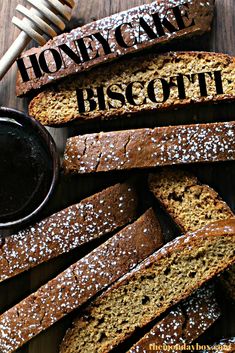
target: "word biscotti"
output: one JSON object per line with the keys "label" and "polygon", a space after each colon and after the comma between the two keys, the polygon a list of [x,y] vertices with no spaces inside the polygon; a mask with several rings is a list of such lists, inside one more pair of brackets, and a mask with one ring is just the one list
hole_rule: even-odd
{"label": "word biscotti", "polygon": [[136,268],[112,286],[85,309],[74,322],[72,327],[67,333],[61,347],[61,353],[108,352],[134,333],[137,328],[142,328],[160,315],[173,305],[190,295],[204,283],[227,267],[235,261],[234,247],[235,241],[235,219],[212,223],[194,233],[184,235],[167,244],[144,261]]}
{"label": "word biscotti", "polygon": [[79,203],[69,207],[28,228],[5,239],[0,249],[0,282],[5,280],[31,268],[80,246],[124,226],[135,219],[137,215],[137,206],[138,202],[137,193],[133,185],[129,182],[121,184],[117,184],[102,191],[83,200]]}
{"label": "word biscotti", "polygon": [[137,112],[171,108],[194,103],[215,102],[235,99],[235,58],[228,55],[202,52],[173,52],[161,55],[146,55],[139,58],[130,58],[120,62],[112,63],[108,66],[99,68],[72,78],[65,80],[52,89],[38,94],[31,102],[29,106],[29,113],[42,123],[48,125],[62,124],[73,120],[108,119]]}
{"label": "word biscotti", "polygon": [[200,162],[210,162],[231,160],[235,159],[235,122],[200,124],[176,126],[162,127],[151,129],[143,129],[91,134],[78,136],[68,139],[64,156],[63,168],[66,173],[88,173],[101,172],[115,170],[128,170],[136,168],[149,168],[163,165],[180,164]]}
{"label": "word biscotti", "polygon": [[214,0],[159,0],[149,4],[143,5],[114,15],[110,17],[97,21],[74,30],[69,33],[58,36],[41,48],[34,48],[24,53],[18,61],[19,74],[17,88],[17,95],[21,95],[46,84],[57,80],[65,76],[79,72],[124,55],[156,44],[160,44],[192,35],[199,35],[210,30],[211,21],[213,16]]}
{"label": "word biscotti", "polygon": [[84,303],[93,296],[116,280],[143,260],[157,249],[162,246],[162,235],[159,223],[152,209],[149,209],[135,222],[125,228],[69,268],[11,309],[0,316],[0,353],[11,353],[28,341],[33,337],[49,327],[64,316]]}

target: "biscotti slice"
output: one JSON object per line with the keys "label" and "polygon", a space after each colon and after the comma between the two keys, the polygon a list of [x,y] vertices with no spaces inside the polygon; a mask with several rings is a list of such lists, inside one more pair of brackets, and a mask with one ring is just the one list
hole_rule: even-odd
{"label": "biscotti slice", "polygon": [[166,167],[154,173],[151,173],[149,177],[149,188],[153,194],[178,226],[183,233],[196,230],[214,221],[228,219],[235,216],[229,207],[220,197],[217,192],[207,185],[202,184],[195,175],[188,171],[183,169],[172,167]]}
{"label": "biscotti slice", "polygon": [[183,352],[181,348],[184,343],[190,344],[209,328],[220,316],[220,310],[216,300],[215,293],[212,286],[208,286],[200,289],[188,299],[181,303],[159,322],[141,339],[127,352],[130,353],[145,353],[151,351],[159,353],[167,352],[165,347],[163,350],[163,345],[166,347],[166,345],[171,347],[174,353],[178,353]]}
{"label": "biscotti slice", "polygon": [[106,242],[83,258],[42,287],[35,293],[31,295],[11,309],[0,316],[0,352],[5,353],[9,353],[14,351],[42,331],[46,329],[64,316],[80,306],[93,296],[123,275],[156,250],[163,245],[161,230],[152,208],[145,212],[136,222],[128,226],[111,238]]}
{"label": "biscotti slice", "polygon": [[[207,350],[205,350],[201,353],[208,353],[212,351],[216,352],[217,353],[235,353],[235,337],[229,337],[231,338],[226,338],[221,340],[221,341],[216,343],[212,346],[211,346],[209,351]],[[203,349],[203,347],[201,346],[202,347],[201,349]],[[200,349],[200,345],[199,348]]]}
{"label": "biscotti slice", "polygon": [[49,83],[55,82],[63,77],[80,72],[127,54],[135,52],[154,45],[159,45],[194,35],[200,35],[210,30],[214,7],[214,0],[158,0],[151,3],[133,8],[75,29],[69,33],[60,35],[49,42],[41,48],[34,48],[24,52],[17,61],[19,70],[16,91],[17,95],[22,95],[41,87]]}
{"label": "biscotti slice", "polygon": [[136,168],[147,168],[166,165],[194,163],[199,162],[210,162],[231,160],[235,159],[235,122],[201,124],[161,127],[150,129],[142,129],[110,132],[76,136],[68,139],[64,156],[63,167],[65,172],[77,174],[112,171],[117,170],[128,170]]}
{"label": "biscotti slice", "polygon": [[69,251],[117,229],[134,220],[137,215],[137,205],[138,203],[136,190],[132,184],[127,182],[122,184],[117,184],[81,201],[81,202],[55,214],[44,220],[10,237],[4,239],[0,249],[0,282],[5,280],[31,268],[41,263],[49,260],[61,254]]}
{"label": "biscotti slice", "polygon": [[[190,231],[194,231],[216,220],[228,219],[235,216],[229,207],[219,196],[217,192],[207,185],[201,184],[195,175],[194,175],[188,171],[176,168],[164,168],[155,173],[150,174],[149,179],[149,185],[150,189],[154,195],[173,219],[183,233]],[[235,266],[231,266],[219,279],[227,291],[231,298],[235,299]]]}
{"label": "biscotti slice", "polygon": [[61,347],[60,353],[78,353],[82,352],[97,353],[106,353],[126,339],[138,329],[149,323],[173,305],[190,295],[204,283],[227,267],[235,261],[235,219],[212,223],[194,233],[184,235],[167,244],[144,261],[135,269],[121,279],[91,304],[86,310],[82,312],[66,335]]}
{"label": "biscotti slice", "polygon": [[74,120],[81,121],[99,119],[111,119],[122,115],[129,116],[134,113],[166,109],[171,109],[196,103],[217,102],[235,99],[235,58],[224,54],[201,52],[172,52],[160,55],[143,56],[135,59],[131,58],[121,62],[114,63],[80,75],[76,77],[66,79],[55,87],[39,94],[31,101],[28,113],[45,125],[51,125],[62,124]]}

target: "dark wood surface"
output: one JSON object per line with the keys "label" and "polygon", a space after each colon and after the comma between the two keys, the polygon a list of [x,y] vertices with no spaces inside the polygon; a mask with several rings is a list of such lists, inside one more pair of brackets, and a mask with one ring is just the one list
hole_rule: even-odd
{"label": "dark wood surface", "polygon": [[[67,136],[84,131],[96,131],[102,129],[111,129],[128,127],[155,126],[172,123],[176,124],[182,121],[217,121],[234,119],[235,104],[226,104],[213,107],[191,108],[175,112],[152,114],[127,121],[120,120],[111,124],[99,123],[93,125],[74,128],[65,128],[49,129],[56,141],[59,150],[63,151],[64,146]],[[43,265],[27,273],[21,275],[0,285],[0,313],[9,308],[79,258],[88,250],[83,248],[83,252],[75,251],[71,254],[60,258]],[[235,55],[235,0],[216,0],[216,14],[212,32],[199,39],[187,41],[171,48],[188,50],[190,49],[222,52]],[[62,176],[55,195],[45,211],[45,215],[60,209],[89,195],[107,185],[126,177],[125,172],[117,175],[67,179]],[[141,0],[79,0],[69,27],[74,27],[134,6],[152,2]],[[235,165],[233,161],[229,163],[212,164],[195,167],[195,171],[203,180],[216,188],[231,207],[235,210]],[[73,314],[33,340],[19,352],[30,353],[57,353],[59,345],[64,332],[71,322]],[[218,291],[219,300],[223,310],[222,317],[203,338],[204,342],[210,343],[217,339],[228,336],[235,335],[235,306],[226,298],[223,293]],[[2,55],[19,32],[11,23],[11,19],[15,13],[15,8],[18,3],[24,3],[24,0],[0,0],[0,55]],[[15,79],[16,67],[14,66],[0,84],[0,105],[27,111],[27,100],[16,98],[15,93]],[[161,219],[165,230],[166,240],[176,235],[176,230],[171,225],[168,218],[162,215]],[[150,202],[147,196],[142,201],[143,209]],[[146,177],[143,172],[142,177]]]}

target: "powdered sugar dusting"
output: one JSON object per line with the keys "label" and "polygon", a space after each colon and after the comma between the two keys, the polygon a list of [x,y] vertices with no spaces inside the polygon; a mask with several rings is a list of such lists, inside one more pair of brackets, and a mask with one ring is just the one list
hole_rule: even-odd
{"label": "powdered sugar dusting", "polygon": [[200,124],[158,128],[121,131],[95,134],[73,137],[68,140],[64,158],[64,167],[66,172],[79,173],[87,173],[114,170],[153,167],[163,165],[181,164],[201,162],[211,162],[235,159],[235,122],[228,122],[226,123]]}
{"label": "powdered sugar dusting", "polygon": [[[72,328],[65,337],[62,349],[66,352],[71,343],[83,342],[85,344],[78,351],[93,347],[95,351],[113,348],[123,341],[125,337],[129,337],[138,328],[145,326],[173,305],[189,296],[204,283],[235,261],[233,246],[235,239],[235,219],[225,220],[210,225],[212,233],[205,237],[205,230],[209,233],[209,226],[194,233],[185,235],[169,243],[149,257],[128,274],[124,276],[112,286],[103,294],[86,308],[85,312],[80,313]],[[102,331],[108,339],[94,342],[93,335],[100,335]],[[224,232],[224,228],[227,224],[231,230],[231,233]],[[102,326],[95,325],[102,318]],[[190,238],[190,242],[184,243],[185,238]],[[218,232],[214,234],[214,229],[219,228]],[[132,297],[130,301],[124,299]],[[127,309],[130,315],[126,316]],[[110,314],[106,315],[107,309]],[[132,320],[133,314],[136,319]],[[193,321],[189,324],[194,325]],[[125,324],[121,325],[124,320]]]}
{"label": "powdered sugar dusting", "polygon": [[39,264],[63,253],[65,253],[81,245],[110,232],[120,227],[133,220],[136,214],[137,198],[135,191],[131,185],[127,184],[118,184],[82,201],[78,204],[71,206],[36,224],[6,239],[0,250],[0,281],[4,280]]}
{"label": "powdered sugar dusting", "polygon": [[[55,62],[48,60],[49,68],[49,73],[45,73],[39,78],[34,76],[32,70],[30,73],[30,81],[26,83],[21,80],[17,93],[19,95],[59,79],[95,66],[100,63],[111,60],[124,55],[158,43],[166,42],[173,38],[185,36],[189,34],[200,34],[207,31],[210,27],[212,16],[213,0],[201,0],[199,3],[195,0],[166,0],[168,1],[155,2],[137,7],[88,24],[80,28],[77,28],[68,33],[63,34],[56,37],[40,49],[35,50],[38,57],[41,52],[49,48],[58,49],[59,46],[66,44],[81,59],[77,64],[69,56],[60,51],[62,57],[63,65],[60,70],[56,72]],[[160,21],[165,17],[167,12],[167,20],[172,22],[174,30],[170,31],[166,28],[162,36],[158,34],[155,26],[153,15],[158,15]],[[85,60],[81,54],[81,50],[77,50],[77,43],[81,38],[84,42],[88,41],[90,49],[87,54],[90,60]],[[175,17],[172,8],[181,6],[180,11],[186,22],[185,28],[181,28],[177,26]],[[140,25],[141,19],[145,21],[147,26],[155,33],[155,38],[151,38],[147,32]],[[121,26],[121,31],[123,40],[126,45],[120,45],[116,37],[116,30]],[[101,41],[94,36],[98,33],[108,44],[109,50],[105,51]],[[23,57],[27,68],[29,60],[26,52]],[[190,24],[194,18],[195,24],[190,26]],[[186,10],[188,12],[186,17],[185,15]],[[49,54],[45,56],[49,59]]]}
{"label": "powdered sugar dusting", "polygon": [[154,253],[147,258],[134,269],[133,269],[131,273],[128,273],[121,277],[116,286],[120,284],[126,283],[140,273],[144,273],[155,263],[159,261],[166,256],[169,257],[173,253],[180,251],[182,246],[186,249],[192,250],[192,244],[194,239],[198,239],[208,237],[221,236],[225,236],[229,235],[235,237],[235,217],[230,219],[221,221],[213,222],[202,228],[194,232],[188,233],[180,236],[167,243],[162,247]]}
{"label": "powdered sugar dusting", "polygon": [[174,309],[162,320],[155,325],[148,334],[147,334],[127,352],[130,353],[144,353],[149,351],[149,344],[154,343],[157,345],[164,344],[173,345],[192,342],[204,332],[220,315],[220,311],[216,300],[214,291],[212,286],[208,286],[200,289],[192,296]]}
{"label": "powdered sugar dusting", "polygon": [[10,353],[14,351],[30,339],[85,302],[99,291],[109,285],[129,270],[136,266],[142,260],[156,249],[158,243],[153,239],[157,237],[159,230],[153,226],[155,219],[153,211],[149,210],[134,223],[128,226],[92,252],[42,287],[36,292],[11,309],[0,317],[0,351],[3,353]]}

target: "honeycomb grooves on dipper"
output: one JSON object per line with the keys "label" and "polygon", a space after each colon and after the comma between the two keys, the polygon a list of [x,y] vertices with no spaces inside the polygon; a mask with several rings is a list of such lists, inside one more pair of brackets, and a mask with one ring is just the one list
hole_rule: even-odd
{"label": "honeycomb grooves on dipper", "polygon": [[32,38],[41,45],[43,45],[48,41],[44,36],[51,38],[57,36],[57,30],[63,31],[65,28],[65,23],[70,20],[72,14],[72,10],[75,4],[74,0],[39,0],[36,2],[33,0],[25,0],[33,6],[29,9],[24,6],[20,4],[16,7],[16,11],[25,16],[22,20],[14,16],[12,20],[13,24],[17,26],[21,30],[28,34]]}

